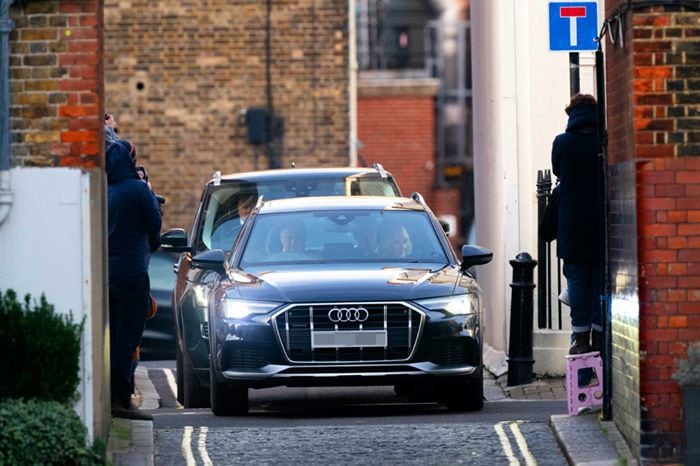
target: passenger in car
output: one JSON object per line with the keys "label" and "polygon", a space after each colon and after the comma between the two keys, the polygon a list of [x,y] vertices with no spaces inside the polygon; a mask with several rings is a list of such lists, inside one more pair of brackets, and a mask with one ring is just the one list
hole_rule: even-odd
{"label": "passenger in car", "polygon": [[306,252],[305,246],[306,240],[306,229],[302,221],[292,221],[291,223],[285,224],[271,233],[270,244],[268,244],[268,250],[270,254],[265,260],[274,262],[279,261],[285,262],[289,261],[310,259],[310,257]]}
{"label": "passenger in car", "polygon": [[378,230],[377,237],[378,243],[377,252],[377,256],[381,258],[396,259],[405,258],[411,254],[413,247],[410,236],[404,226],[399,222],[392,219],[383,221]]}
{"label": "passenger in car", "polygon": [[282,245],[282,251],[290,253],[305,253],[306,231],[305,227],[302,222],[298,221],[283,226],[280,232],[280,241]]}
{"label": "passenger in car", "polygon": [[212,249],[221,249],[225,251],[230,251],[241,230],[243,224],[249,215],[255,205],[256,197],[255,193],[244,193],[237,201],[235,211],[223,214],[220,218],[211,237],[211,245]]}

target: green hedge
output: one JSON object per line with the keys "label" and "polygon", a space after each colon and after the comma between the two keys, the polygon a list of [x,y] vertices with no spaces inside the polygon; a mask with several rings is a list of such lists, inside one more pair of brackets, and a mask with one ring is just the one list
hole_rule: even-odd
{"label": "green hedge", "polygon": [[83,323],[73,323],[71,315],[59,315],[54,312],[54,307],[46,301],[45,296],[41,296],[39,303],[32,303],[29,295],[25,296],[23,303],[19,302],[13,289],[4,293],[0,292],[0,340],[2,347],[0,354],[0,373],[3,380],[0,384],[0,399],[15,398],[50,400],[67,403],[74,401],[79,380],[79,365],[80,345]]}
{"label": "green hedge", "polygon": [[104,442],[96,442],[92,448],[86,446],[86,429],[73,409],[65,404],[52,401],[29,400],[29,401],[9,399],[0,402],[0,465],[96,465],[103,464]]}

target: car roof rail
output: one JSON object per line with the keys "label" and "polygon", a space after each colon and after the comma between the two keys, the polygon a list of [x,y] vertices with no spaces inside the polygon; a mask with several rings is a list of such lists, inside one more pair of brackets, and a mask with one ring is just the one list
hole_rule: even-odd
{"label": "car roof rail", "polygon": [[388,175],[384,168],[382,164],[378,163],[374,163],[371,167],[375,169],[379,174],[382,178],[388,178]]}
{"label": "car roof rail", "polygon": [[259,195],[259,196],[256,203],[255,208],[255,209],[259,209],[262,205],[264,201],[263,199],[263,195]]}
{"label": "car roof rail", "polygon": [[214,172],[212,176],[212,179],[214,186],[219,186],[221,183],[221,172],[222,171],[218,170]]}
{"label": "car roof rail", "polygon": [[413,192],[410,196],[410,198],[420,204],[425,207],[427,207],[426,203],[422,195],[418,192]]}
{"label": "car roof rail", "polygon": [[410,196],[410,198],[422,206],[425,210],[426,211],[433,215],[435,214],[433,212],[430,208],[426,202],[423,196],[418,192],[413,192]]}

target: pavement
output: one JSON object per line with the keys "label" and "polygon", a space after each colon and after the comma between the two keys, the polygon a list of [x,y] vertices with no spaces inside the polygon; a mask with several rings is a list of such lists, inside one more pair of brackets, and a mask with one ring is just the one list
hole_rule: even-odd
{"label": "pavement", "polygon": [[[601,421],[599,411],[588,411],[574,416],[564,415],[551,415],[549,423],[564,454],[572,466],[617,466],[623,464],[630,466],[637,466],[638,462],[629,449],[624,439],[612,421]],[[107,450],[107,463],[115,466],[154,465],[153,422],[112,418]],[[534,377],[531,383],[521,385],[507,386],[506,375],[497,378],[487,372],[484,379],[484,395],[487,401],[530,400],[567,400],[565,377]],[[159,407],[159,397],[147,374],[147,368],[139,367],[136,373],[136,382],[137,394],[133,401],[143,409],[155,409]]]}

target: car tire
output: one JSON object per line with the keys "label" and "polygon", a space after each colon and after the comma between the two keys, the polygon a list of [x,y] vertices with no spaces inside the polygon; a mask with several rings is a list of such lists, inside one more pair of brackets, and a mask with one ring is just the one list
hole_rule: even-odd
{"label": "car tire", "polygon": [[183,371],[183,367],[182,354],[178,344],[176,347],[176,389],[177,391],[176,396],[177,402],[184,406],[184,392]]}
{"label": "car tire", "polygon": [[214,415],[219,416],[242,416],[247,414],[248,410],[248,388],[244,385],[230,382],[226,384],[218,382],[212,371],[210,378],[211,409]]}
{"label": "car tire", "polygon": [[185,408],[204,408],[209,407],[210,403],[209,396],[209,390],[201,384],[194,371],[191,363],[186,353],[182,353],[183,379],[183,399],[182,403]]}
{"label": "car tire", "polygon": [[483,375],[479,375],[479,377],[468,381],[461,381],[456,383],[446,384],[444,388],[444,400],[449,411],[480,411],[483,407],[484,402],[483,393]]}

